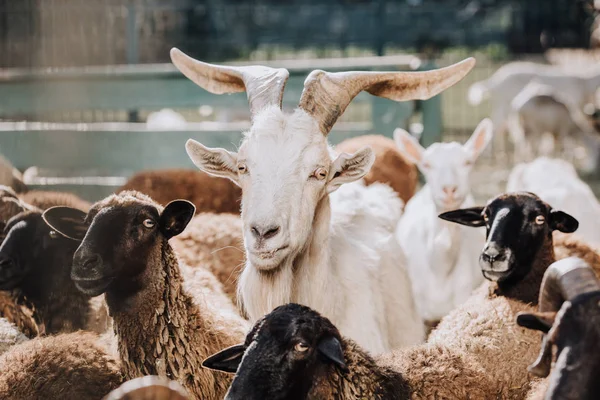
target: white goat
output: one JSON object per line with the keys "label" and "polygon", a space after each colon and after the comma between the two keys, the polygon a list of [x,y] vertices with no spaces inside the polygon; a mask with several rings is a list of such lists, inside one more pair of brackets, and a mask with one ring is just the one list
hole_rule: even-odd
{"label": "white goat", "polygon": [[593,246],[600,246],[600,228],[598,222],[600,218],[600,204],[589,186],[579,178],[575,169],[570,163],[564,160],[541,157],[529,163],[522,163],[515,166],[510,174],[507,185],[507,192],[524,191],[532,192],[554,207],[569,213],[579,221],[579,227],[574,235],[581,237],[584,241]]}
{"label": "white goat", "polygon": [[[600,145],[600,136],[592,122],[581,109],[558,91],[550,86],[542,84],[535,80],[527,84],[511,103],[511,114],[509,118],[509,131],[515,146],[515,155],[522,161],[531,161],[535,156],[550,155],[543,150],[542,141],[544,134],[549,133],[553,136],[555,145],[560,144],[566,157],[573,161],[577,158],[583,160],[581,168],[586,172],[591,172],[595,170],[598,160]],[[576,154],[577,142],[584,144],[588,154],[585,158],[583,154]]]}
{"label": "white goat", "polygon": [[469,182],[469,176],[473,164],[493,137],[493,127],[490,119],[484,119],[477,127],[469,140],[463,145],[456,142],[446,143],[435,143],[425,149],[407,132],[401,129],[396,129],[394,137],[401,152],[411,161],[415,163],[426,178],[427,183],[406,205],[404,214],[398,225],[397,236],[408,261],[408,267],[419,313],[430,324],[434,324],[450,311],[465,301],[483,280],[478,260],[479,254],[485,243],[484,232],[448,222],[437,217],[440,213],[474,205]]}
{"label": "white goat", "polygon": [[567,70],[558,66],[540,64],[529,62],[513,62],[500,67],[489,79],[477,82],[470,86],[468,93],[468,100],[471,105],[478,105],[488,96],[492,105],[491,118],[494,125],[496,134],[503,132],[506,127],[507,120],[510,112],[511,102],[514,98],[530,81],[535,80],[542,84],[549,85],[560,93],[581,109],[588,103],[593,103],[596,90],[600,85],[600,72],[598,68],[591,69],[583,73],[569,74]]}
{"label": "white goat", "polygon": [[242,188],[242,222],[247,261],[238,283],[238,297],[250,320],[254,322],[277,306],[291,302],[308,305],[335,321],[344,333],[374,353],[424,340],[424,326],[416,311],[402,255],[393,235],[394,217],[382,218],[381,211],[373,212],[376,197],[381,209],[386,211],[402,205],[390,189],[386,195],[380,185],[370,188],[358,185],[347,195],[358,199],[352,210],[338,210],[338,204],[351,203],[346,195],[340,194],[339,202],[328,195],[344,184],[359,180],[368,172],[374,160],[373,151],[367,146],[352,154],[333,155],[326,138],[335,122],[355,96],[362,91],[399,101],[430,97],[461,80],[474,65],[474,58],[442,69],[422,72],[352,72],[332,73],[313,71],[306,80],[298,108],[288,115],[281,110],[283,91],[289,74],[287,70],[257,66],[241,67],[219,66],[196,61],[174,48],[170,53],[174,64],[189,78],[203,88],[213,93],[247,92],[253,122],[237,153],[221,149],[210,149],[193,140],[187,142],[186,149],[193,162],[204,172],[230,179]]}

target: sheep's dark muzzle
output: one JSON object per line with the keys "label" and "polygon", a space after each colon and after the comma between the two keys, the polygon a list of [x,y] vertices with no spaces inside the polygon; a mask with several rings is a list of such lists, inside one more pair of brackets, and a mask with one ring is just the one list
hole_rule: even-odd
{"label": "sheep's dark muzzle", "polygon": [[78,289],[85,294],[92,296],[97,296],[103,293],[107,290],[114,278],[115,277],[103,273],[103,259],[97,254],[87,254],[84,252],[76,252],[71,273],[71,278]]}

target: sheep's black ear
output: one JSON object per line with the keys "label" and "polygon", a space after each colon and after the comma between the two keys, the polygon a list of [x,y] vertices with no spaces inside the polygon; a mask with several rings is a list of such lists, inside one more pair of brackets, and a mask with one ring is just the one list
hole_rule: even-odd
{"label": "sheep's black ear", "polygon": [[444,220],[452,222],[471,227],[480,227],[485,225],[485,221],[483,215],[483,207],[473,207],[469,208],[461,209],[445,212],[437,216]]}
{"label": "sheep's black ear", "polygon": [[337,365],[343,370],[348,370],[343,353],[342,347],[340,341],[336,337],[332,336],[328,336],[320,340],[317,347],[320,353],[328,359],[333,362]]}
{"label": "sheep's black ear", "polygon": [[540,331],[547,334],[552,327],[556,313],[551,313],[554,315],[547,315],[550,313],[528,313],[520,312],[517,316],[516,321],[519,326],[529,329],[534,330]]}
{"label": "sheep's black ear", "polygon": [[225,349],[209,357],[202,362],[203,367],[215,370],[231,373],[236,373],[243,356],[246,349],[245,345],[241,344],[239,345],[235,345]]}
{"label": "sheep's black ear", "polygon": [[88,214],[78,209],[64,206],[56,206],[48,209],[41,215],[46,224],[53,230],[67,238],[79,241],[82,241],[85,236],[89,226],[85,221],[86,215]]}
{"label": "sheep's black ear", "polygon": [[169,239],[180,234],[186,227],[195,214],[195,208],[194,204],[186,200],[173,200],[165,208],[160,218],[160,222],[159,223],[162,233]]}
{"label": "sheep's black ear", "polygon": [[550,219],[549,223],[551,228],[554,230],[558,230],[565,233],[570,233],[574,232],[578,229],[579,223],[575,218],[568,214],[562,211],[551,210],[550,215]]}

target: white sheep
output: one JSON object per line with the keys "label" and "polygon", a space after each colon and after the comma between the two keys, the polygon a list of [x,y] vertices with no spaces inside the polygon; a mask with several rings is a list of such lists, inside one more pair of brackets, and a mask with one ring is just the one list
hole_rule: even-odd
{"label": "white sheep", "polygon": [[507,192],[526,191],[533,192],[545,201],[557,208],[564,210],[574,216],[579,222],[579,227],[575,235],[580,237],[586,242],[593,246],[600,246],[600,229],[598,225],[600,218],[600,204],[589,186],[579,178],[575,169],[570,163],[564,160],[541,157],[529,163],[522,163],[515,166],[508,177]]}
{"label": "white sheep", "polygon": [[238,298],[252,323],[282,303],[296,302],[310,306],[335,321],[344,333],[371,351],[377,352],[422,341],[424,337],[424,326],[415,309],[402,254],[393,236],[394,216],[382,218],[379,212],[372,211],[376,196],[380,207],[399,210],[402,205],[396,194],[375,184],[374,188],[355,185],[347,195],[356,197],[357,201],[350,213],[339,209],[329,195],[345,184],[359,180],[368,172],[374,160],[373,151],[367,147],[350,154],[343,153],[335,158],[327,141],[327,136],[335,122],[355,96],[362,91],[399,101],[434,96],[462,79],[474,66],[474,58],[442,69],[423,72],[352,72],[330,73],[318,70],[311,73],[306,80],[298,109],[286,114],[281,108],[284,87],[289,75],[287,70],[259,66],[235,67],[213,65],[194,60],[175,48],[171,50],[172,62],[189,78],[204,89],[217,94],[247,91],[253,125],[245,135],[238,152],[208,148],[190,138],[186,145],[188,154],[197,167],[212,175],[229,178],[242,188],[242,220],[247,261],[239,282]]}
{"label": "white sheep", "polygon": [[548,85],[558,91],[575,104],[582,109],[588,103],[593,103],[595,93],[600,84],[600,71],[596,68],[580,73],[570,73],[564,68],[557,66],[540,64],[529,62],[512,62],[501,67],[488,79],[477,82],[470,86],[468,93],[468,102],[474,106],[479,104],[488,96],[492,105],[491,118],[494,125],[496,134],[501,133],[506,127],[506,123],[510,113],[511,102],[514,98],[530,81],[535,80],[542,84]]}
{"label": "white sheep", "polygon": [[[562,145],[564,155],[572,161],[583,158],[581,168],[586,172],[593,172],[597,166],[600,147],[600,137],[593,124],[579,107],[557,90],[548,85],[541,84],[537,81],[532,81],[511,101],[511,114],[509,118],[509,131],[515,146],[515,155],[522,161],[530,161],[534,155],[548,155],[543,149],[542,143],[543,135],[549,133],[553,135],[555,144]],[[581,155],[576,155],[577,142],[584,144],[588,154],[585,158]]]}
{"label": "white sheep", "polygon": [[490,119],[484,119],[477,127],[469,140],[463,145],[455,142],[447,143],[435,143],[425,149],[406,131],[398,128],[394,133],[394,138],[402,154],[417,165],[426,178],[427,183],[406,205],[405,212],[398,225],[397,237],[408,260],[408,268],[411,279],[417,306],[421,316],[429,325],[433,325],[449,312],[468,298],[472,292],[483,280],[478,261],[478,257],[485,240],[484,232],[448,222],[438,218],[438,214],[450,210],[474,205],[469,179],[473,164],[492,138],[493,128]]}

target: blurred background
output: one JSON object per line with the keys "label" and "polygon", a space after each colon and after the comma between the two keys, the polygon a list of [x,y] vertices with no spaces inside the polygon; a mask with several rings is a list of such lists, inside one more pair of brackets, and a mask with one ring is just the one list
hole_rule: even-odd
{"label": "blurred background", "polygon": [[[473,107],[466,99],[470,84],[488,78],[500,67],[516,60],[560,65],[571,73],[595,66],[597,60],[595,22],[600,6],[589,0],[243,0],[0,0],[0,153],[22,172],[27,185],[74,191],[90,200],[96,200],[120,185],[134,172],[145,168],[192,167],[183,146],[189,136],[209,145],[235,149],[243,130],[249,126],[249,114],[245,95],[216,96],[205,92],[186,79],[170,64],[169,49],[175,46],[194,57],[208,62],[242,64],[256,63],[288,68],[290,73],[283,106],[291,110],[298,103],[304,79],[313,69],[338,70],[424,70],[444,66],[474,55],[478,64],[463,81],[429,101],[399,103],[362,94],[353,102],[330,135],[333,144],[351,136],[373,132],[391,137],[396,126],[408,129],[426,146],[436,141],[466,140],[480,120],[490,114],[489,100]],[[475,196],[481,201],[502,190],[514,160],[512,144],[506,135],[496,137],[493,144],[479,161],[473,175]],[[585,176],[596,192],[599,188],[596,168]]]}

